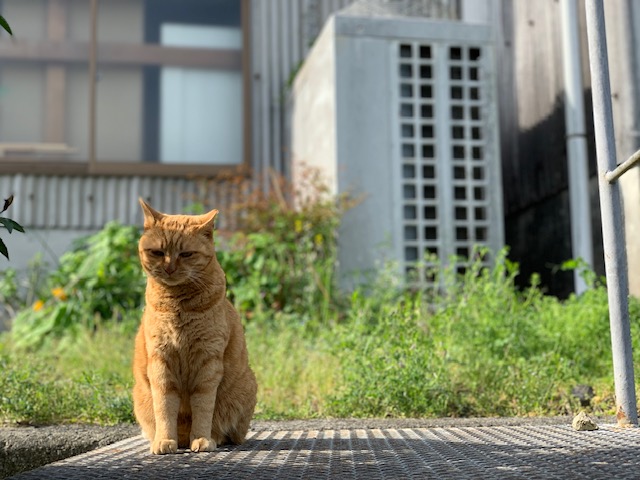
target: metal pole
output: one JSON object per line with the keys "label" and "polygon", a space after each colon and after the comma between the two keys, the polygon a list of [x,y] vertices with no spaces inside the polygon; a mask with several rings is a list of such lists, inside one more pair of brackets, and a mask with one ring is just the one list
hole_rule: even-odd
{"label": "metal pole", "polygon": [[633,167],[640,162],[640,150],[638,150],[630,157],[626,161],[619,165],[612,171],[607,172],[605,176],[606,180],[610,183],[612,183],[618,180],[618,178]]}
{"label": "metal pole", "polygon": [[602,0],[585,0],[593,102],[595,135],[597,152],[598,178],[600,196],[604,254],[608,294],[615,388],[618,424],[622,426],[638,425],[628,303],[628,287],[626,251],[620,187],[617,182],[610,183],[606,177],[608,172],[616,168],[616,156],[607,51],[604,11]]}
{"label": "metal pole", "polygon": [[[562,0],[562,32],[565,97],[565,114],[569,191],[570,199],[572,250],[573,256],[584,260],[589,267],[593,269],[593,250],[589,182],[588,161],[584,107],[582,73],[577,7],[577,0]],[[575,292],[579,294],[588,289],[581,272],[577,268],[574,272]]]}
{"label": "metal pole", "polygon": [[97,0],[91,0],[90,8],[91,10],[91,32],[89,64],[89,125],[88,154],[89,172],[94,171],[96,160],[96,87],[97,67],[97,24],[98,4]]}

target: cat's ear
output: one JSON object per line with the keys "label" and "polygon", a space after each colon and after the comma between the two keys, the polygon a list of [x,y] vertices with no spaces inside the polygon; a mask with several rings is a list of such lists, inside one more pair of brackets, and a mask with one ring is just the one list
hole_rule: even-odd
{"label": "cat's ear", "polygon": [[209,212],[200,216],[200,222],[199,231],[209,238],[213,238],[213,232],[215,220],[216,217],[219,212],[215,208]]}
{"label": "cat's ear", "polygon": [[157,222],[161,220],[165,215],[159,212],[154,209],[149,205],[141,198],[138,198],[143,211],[144,217],[144,229],[147,229],[151,227]]}

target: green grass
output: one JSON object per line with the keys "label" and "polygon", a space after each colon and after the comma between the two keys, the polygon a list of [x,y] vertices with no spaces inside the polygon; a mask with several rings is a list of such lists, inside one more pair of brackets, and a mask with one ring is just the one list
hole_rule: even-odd
{"label": "green grass", "polygon": [[[570,393],[575,384],[590,384],[596,391],[591,407],[595,413],[614,414],[613,383],[606,288],[598,284],[580,296],[562,301],[542,293],[534,278],[532,287],[522,292],[514,284],[518,269],[502,255],[497,258],[494,269],[482,269],[477,263],[461,278],[446,269],[440,283],[448,287],[428,292],[402,291],[395,287],[393,278],[382,273],[375,284],[320,305],[309,303],[303,311],[261,307],[246,319],[246,335],[251,361],[260,385],[256,419],[342,417],[515,416],[573,414],[581,407]],[[0,421],[30,423],[84,422],[104,424],[133,421],[131,403],[131,359],[138,312],[119,319],[95,321],[40,342],[39,348],[16,347],[9,333],[0,338]],[[630,299],[631,323],[635,352],[640,352],[640,302]],[[636,353],[636,369],[640,367]]]}
{"label": "green grass", "polygon": [[36,352],[29,352],[12,348],[10,338],[6,334],[0,341],[0,369],[3,373],[0,377],[0,422],[42,424],[80,422],[106,425],[134,421],[130,392],[132,385],[130,370],[130,358],[133,346],[133,337],[118,326],[110,326],[91,331],[85,331],[73,340],[63,339]]}
{"label": "green grass", "polygon": [[262,325],[255,322],[248,325],[246,335],[252,366],[256,374],[259,386],[259,396],[255,417],[263,419],[285,419],[322,417],[327,415],[327,398],[335,389],[339,382],[340,366],[338,356],[331,351],[328,339],[323,336],[312,336],[303,328],[294,323],[286,324],[287,317],[281,317],[272,325]]}
{"label": "green grass", "polygon": [[[260,385],[256,419],[331,417],[432,416],[512,416],[570,414],[580,409],[570,390],[576,384],[590,384],[596,389],[595,413],[614,413],[613,386],[605,288],[599,287],[565,301],[544,295],[535,287],[521,294],[512,284],[515,273],[503,265],[496,270],[468,278],[446,294],[428,300],[422,294],[381,292],[368,296],[355,292],[351,297],[343,319],[331,328],[302,325],[291,315],[274,314],[268,319],[253,318],[247,325],[246,334],[252,363]],[[107,324],[69,340],[62,339],[36,352],[12,350],[7,336],[0,351],[0,367],[4,372],[0,380],[0,416],[4,421],[33,423],[84,422],[107,424],[132,421],[130,391],[131,385],[130,364],[134,329]],[[639,308],[635,300],[632,304],[632,325],[636,351],[640,348]]]}

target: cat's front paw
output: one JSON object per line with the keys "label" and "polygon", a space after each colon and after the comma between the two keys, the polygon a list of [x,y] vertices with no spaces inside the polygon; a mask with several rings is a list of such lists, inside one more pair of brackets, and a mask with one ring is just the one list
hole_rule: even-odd
{"label": "cat's front paw", "polygon": [[151,445],[151,454],[168,454],[177,452],[177,443],[175,440],[165,439],[159,440],[154,440]]}
{"label": "cat's front paw", "polygon": [[196,452],[203,452],[214,451],[217,446],[215,441],[203,437],[192,440],[191,445],[191,451]]}

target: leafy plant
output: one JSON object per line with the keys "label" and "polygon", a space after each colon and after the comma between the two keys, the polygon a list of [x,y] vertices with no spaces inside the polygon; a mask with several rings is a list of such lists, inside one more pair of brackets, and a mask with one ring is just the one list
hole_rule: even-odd
{"label": "leafy plant", "polygon": [[0,15],[0,27],[4,29],[5,31],[11,35],[13,35],[13,33],[9,24],[4,17]]}
{"label": "leafy plant", "polygon": [[[335,267],[337,260],[337,228],[344,211],[354,203],[346,196],[332,197],[317,171],[307,170],[295,187],[284,178],[270,173],[268,192],[250,185],[245,177],[224,180],[236,184],[236,192],[244,192],[228,212],[237,219],[233,234],[223,235],[226,239],[218,250],[218,258],[227,276],[229,294],[238,308],[249,318],[256,318],[269,310],[293,314],[301,324],[318,318],[308,307],[314,304],[314,312],[321,312],[322,324],[336,317],[340,294],[335,289]],[[217,187],[214,183],[203,190],[200,197],[209,198],[208,191]]]}
{"label": "leafy plant", "polygon": [[[575,384],[584,383],[593,385],[599,393],[596,408],[600,413],[614,409],[611,397],[611,349],[608,331],[606,288],[599,286],[563,302],[554,297],[543,295],[534,277],[530,288],[522,292],[514,285],[519,266],[508,261],[504,250],[497,258],[493,268],[485,268],[477,261],[460,277],[451,269],[441,269],[443,289],[434,297],[418,292],[403,292],[396,301],[377,303],[357,290],[352,297],[348,317],[332,334],[343,371],[343,387],[333,394],[328,414],[338,416],[468,416],[546,414],[565,414],[574,412],[579,406],[569,393]],[[640,327],[637,315],[633,323],[634,339]],[[632,301],[632,312],[638,312],[638,301]]]}
{"label": "leafy plant", "polygon": [[18,270],[14,268],[8,268],[0,272],[0,316],[9,319],[15,317],[18,311],[32,305],[39,298],[45,297],[47,291],[45,283],[51,272],[51,268],[47,263],[43,261],[41,254],[37,254],[33,259],[29,261],[26,270]]}
{"label": "leafy plant", "polygon": [[[0,217],[0,222],[7,230],[10,235],[14,229],[24,233],[23,227],[12,219],[4,217]],[[11,35],[13,35],[12,29],[6,19],[0,14],[0,27],[4,30]],[[3,240],[0,238],[0,253],[9,259],[8,250]],[[13,201],[13,194],[7,199],[5,201],[3,208],[0,212],[1,213],[7,210]]]}
{"label": "leafy plant", "polygon": [[[10,235],[14,230],[24,233],[24,228],[20,224],[9,218],[5,217],[0,217],[0,223],[7,231]],[[4,242],[0,237],[0,254],[4,255],[9,260],[9,255],[8,250]],[[11,205],[14,198],[12,194],[9,198],[5,199],[4,204],[2,210],[0,210],[0,214],[6,211]]]}
{"label": "leafy plant", "polygon": [[102,320],[118,321],[133,320],[139,317],[144,291],[144,279],[137,255],[137,243],[140,233],[136,227],[125,227],[114,222],[106,225],[104,229],[96,234],[76,242],[75,247],[61,257],[58,268],[52,272],[47,280],[46,294],[27,307],[19,311],[13,320],[12,334],[15,345],[19,347],[33,347],[41,345],[45,340],[67,335],[74,336],[82,326],[93,327]]}

